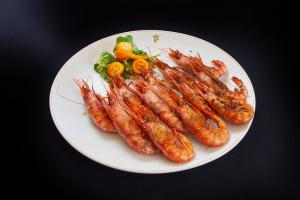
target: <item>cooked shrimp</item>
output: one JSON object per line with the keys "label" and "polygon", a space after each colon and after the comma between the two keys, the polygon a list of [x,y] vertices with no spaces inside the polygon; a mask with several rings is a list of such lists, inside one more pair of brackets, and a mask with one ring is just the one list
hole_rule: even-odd
{"label": "cooked shrimp", "polygon": [[[176,109],[180,117],[191,133],[193,133],[197,139],[201,141],[203,144],[214,147],[220,146],[224,144],[228,141],[229,135],[228,129],[224,121],[213,112],[206,103],[204,99],[199,96],[190,88],[183,81],[181,85],[177,81],[181,82],[180,77],[176,77],[176,82],[174,78],[171,78],[176,86],[177,86],[178,90],[182,92],[183,96],[193,107],[190,106],[176,94],[176,92],[168,88],[164,88],[169,92],[162,92],[159,94],[166,96],[168,93],[177,104]],[[207,121],[208,118],[216,122],[217,127],[212,127]],[[164,99],[168,99],[165,96]],[[172,74],[169,75],[172,76]]]}
{"label": "cooked shrimp", "polygon": [[217,96],[213,90],[202,83],[200,83],[196,85],[198,89],[198,91],[207,101],[215,112],[216,112],[223,118],[229,121],[234,124],[242,124],[246,123],[252,119],[254,115],[254,110],[251,105],[244,101],[231,99],[231,100]]}
{"label": "cooked shrimp", "polygon": [[[232,91],[222,82],[216,78],[205,71],[206,68],[203,68],[203,63],[200,58],[189,56],[187,56],[181,53],[177,50],[176,51],[172,50],[171,49],[170,57],[185,71],[192,72],[199,80],[199,81],[203,83],[209,87],[212,87],[215,91],[217,95],[226,98],[230,98],[235,99],[244,100],[248,97],[248,93],[241,80],[237,79],[236,77],[232,77],[232,79],[237,86],[238,86],[240,90],[236,89]],[[222,66],[222,62],[214,61],[215,64],[219,64],[219,66]]]}
{"label": "cooked shrimp", "polygon": [[104,98],[97,94],[95,94],[97,98],[101,101],[105,109],[112,120],[114,125],[118,131],[118,132],[130,147],[135,151],[144,154],[152,154],[156,152],[158,152],[158,150],[153,144],[149,138],[141,129],[137,123],[123,108],[118,101],[114,90],[111,90],[108,94],[108,103]]}
{"label": "cooked shrimp", "polygon": [[127,100],[130,104],[134,105],[138,105],[142,104],[142,100],[135,94],[126,87],[124,85],[126,84],[124,79],[119,76],[114,76],[116,77],[111,78],[111,82],[114,90],[115,90],[123,97],[126,102]]}
{"label": "cooked shrimp", "polygon": [[168,104],[173,111],[174,112],[176,112],[176,103],[174,103],[174,101],[170,96],[166,90],[165,88],[173,88],[173,84],[168,84],[170,83],[160,79],[159,79],[152,74],[151,73],[147,73],[143,78],[147,81],[147,83],[152,91],[156,94]]}
{"label": "cooked shrimp", "polygon": [[172,80],[183,94],[184,98],[194,106],[205,114],[206,110],[211,111],[205,102],[204,99],[208,102],[212,109],[222,117],[222,118],[227,120],[234,124],[243,124],[249,121],[253,117],[254,113],[252,106],[245,101],[240,99],[236,99],[228,98],[228,96],[222,97],[223,96],[218,96],[216,92],[211,88],[202,83],[195,83],[191,77],[185,78],[186,74],[170,67],[166,71],[165,69],[169,66],[166,64],[162,65],[157,65],[161,71],[164,75],[169,77],[168,80]]}
{"label": "cooked shrimp", "polygon": [[156,64],[161,72],[167,80],[171,82],[182,94],[185,99],[192,104],[197,107],[196,104],[204,105],[206,104],[208,108],[208,106],[204,98],[196,94],[194,90],[188,86],[194,84],[193,78],[189,74],[179,70],[173,67],[171,67],[167,64],[159,60],[157,60]]}
{"label": "cooked shrimp", "polygon": [[226,143],[229,137],[229,132],[228,128],[226,124],[209,106],[204,98],[197,94],[195,92],[189,83],[190,81],[181,82],[183,81],[179,79],[176,79],[176,83],[175,83],[178,89],[182,94],[185,100],[189,102],[194,108],[203,114],[206,118],[211,120],[215,122],[217,127],[213,127],[209,126],[207,133],[206,131],[207,135],[206,138],[211,140],[206,142],[210,144],[210,146],[220,146]]}
{"label": "cooked shrimp", "polygon": [[190,103],[198,110],[205,113],[206,111],[211,112],[212,112],[211,107],[210,109],[209,105],[206,100],[193,89],[194,85],[196,84],[192,76],[189,75],[189,74],[182,71],[178,70],[174,68],[171,75],[172,78],[171,79],[176,86],[177,88],[182,94],[184,98],[185,99]]}
{"label": "cooked shrimp", "polygon": [[106,132],[117,132],[116,128],[114,126],[112,121],[109,117],[102,103],[96,97],[91,89],[90,89],[88,84],[87,84],[83,79],[81,83],[79,80],[74,80],[77,85],[79,86],[81,93],[81,95],[83,99],[90,117],[96,126],[102,130]]}
{"label": "cooked shrimp", "polygon": [[225,98],[239,100],[245,101],[246,100],[248,96],[248,92],[242,81],[236,77],[233,76],[231,79],[238,87],[240,89],[235,88],[234,91],[231,91],[224,83],[217,79],[213,79],[208,76],[204,73],[200,71],[197,71],[194,67],[193,72],[195,75],[195,76],[199,78],[199,81],[212,88],[218,96]]}
{"label": "cooked shrimp", "polygon": [[[187,56],[183,54],[177,50],[174,50],[170,49],[170,53],[169,54],[172,59],[178,63],[187,63],[188,67],[191,67],[188,65],[194,65],[194,64],[199,68],[205,73],[211,77],[215,79],[220,77],[224,75],[227,71],[227,68],[223,62],[219,60],[213,60],[212,62],[213,66],[211,67],[208,66],[204,64],[200,56],[198,54],[198,57],[191,56]],[[188,61],[193,60],[193,64]]]}
{"label": "cooked shrimp", "polygon": [[180,67],[183,67],[185,71],[192,72],[192,68],[194,67],[194,63],[190,61],[192,60],[190,56],[187,56],[183,54],[177,50],[174,50],[170,49],[170,51],[169,55],[173,61],[174,60],[179,66],[180,64]]}
{"label": "cooked shrimp", "polygon": [[135,106],[128,105],[125,101],[120,101],[125,109],[139,124],[143,129],[149,136],[152,141],[161,151],[166,157],[172,161],[180,163],[190,161],[194,156],[194,152],[193,147],[191,143],[186,136],[177,132],[175,129],[173,130],[168,127],[160,121],[158,117],[156,116],[149,110],[143,105]]}
{"label": "cooked shrimp", "polygon": [[[144,101],[145,105],[153,111],[160,119],[164,123],[171,128],[173,128],[177,131],[181,133],[185,132],[182,121],[180,120],[165,101],[152,91],[144,81],[140,80],[135,80],[131,86],[133,87],[129,87],[127,88],[136,94]],[[127,86],[126,83],[125,86]]]}

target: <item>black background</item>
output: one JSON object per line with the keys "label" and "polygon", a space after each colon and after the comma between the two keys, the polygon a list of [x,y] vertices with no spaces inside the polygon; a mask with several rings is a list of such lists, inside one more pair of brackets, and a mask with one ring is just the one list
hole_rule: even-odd
{"label": "black background", "polygon": [[[5,1],[1,0],[0,13],[0,45],[2,84],[3,117],[8,120],[4,123],[9,127],[0,135],[9,136],[1,141],[5,148],[3,152],[8,161],[4,164],[10,169],[4,172],[8,175],[7,184],[13,190],[9,194],[41,198],[77,197],[82,199],[112,197],[119,199],[128,198],[146,199],[213,198],[218,197],[223,198],[284,197],[296,195],[300,197],[298,189],[299,169],[298,118],[297,93],[297,61],[295,37],[297,8],[289,3],[243,1],[218,3],[214,1],[199,1],[198,4],[187,1],[163,3],[158,1],[121,2],[107,1],[103,2],[47,1]],[[257,104],[255,119],[249,132],[239,145],[227,154],[213,162],[191,170],[171,174],[155,175],[144,175],[123,172],[108,168],[90,160],[77,152],[61,137],[52,121],[49,110],[48,101],[51,84],[60,67],[75,53],[90,43],[107,36],[121,32],[142,29],[160,29],[181,32],[202,38],[215,44],[229,53],[244,67],[251,79],[256,92]]]}

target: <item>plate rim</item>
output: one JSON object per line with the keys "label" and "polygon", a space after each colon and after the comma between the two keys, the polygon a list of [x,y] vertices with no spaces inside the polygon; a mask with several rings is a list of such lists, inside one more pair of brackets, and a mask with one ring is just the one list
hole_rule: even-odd
{"label": "plate rim", "polygon": [[58,76],[73,58],[86,49],[102,40],[108,39],[120,35],[125,34],[129,34],[135,32],[164,32],[170,34],[180,35],[191,38],[199,40],[212,46],[216,48],[234,61],[237,65],[244,73],[249,80],[250,86],[253,92],[253,106],[254,112],[256,109],[256,100],[255,91],[253,86],[251,80],[246,72],[243,68],[235,59],[235,58],[216,45],[198,37],[183,33],[173,31],[159,30],[154,30],[150,29],[148,30],[136,30],[123,32],[111,35],[100,39],[96,41],[89,44],[83,48],[78,51],[67,60],[59,70],[53,80],[50,91],[49,98],[49,103],[50,113],[53,121],[57,129],[60,134],[73,148],[86,157],[92,160],[97,163],[105,166],[110,168],[132,173],[149,174],[157,174],[172,173],[181,171],[185,171],[191,169],[202,166],[220,158],[236,147],[240,142],[247,134],[249,130],[252,125],[255,115],[255,113],[253,117],[248,123],[250,123],[246,129],[245,134],[241,137],[234,143],[225,150],[220,149],[220,152],[213,156],[207,159],[200,162],[195,163],[188,165],[183,165],[180,167],[169,170],[165,169],[166,170],[151,170],[135,169],[127,168],[126,166],[122,166],[122,167],[110,165],[109,162],[98,161],[94,155],[83,151],[66,137],[64,136],[63,132],[56,119],[54,113],[53,109],[52,100],[54,93],[54,84],[58,78]]}

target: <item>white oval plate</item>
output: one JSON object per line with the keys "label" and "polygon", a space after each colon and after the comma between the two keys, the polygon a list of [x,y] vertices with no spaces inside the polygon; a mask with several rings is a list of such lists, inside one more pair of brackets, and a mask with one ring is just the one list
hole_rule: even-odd
{"label": "white oval plate", "polygon": [[[83,114],[85,111],[85,106],[71,102],[65,99],[67,98],[77,102],[82,102],[79,89],[71,79],[78,78],[89,79],[100,93],[105,94],[104,88],[101,84],[100,76],[94,71],[93,66],[102,51],[112,51],[115,44],[115,39],[121,35],[132,35],[135,43],[140,48],[154,55],[162,51],[157,48],[169,48],[178,49],[188,54],[195,55],[198,51],[205,63],[210,63],[211,60],[216,59],[222,60],[228,66],[228,72],[222,80],[232,89],[235,85],[230,81],[230,77],[234,75],[241,78],[249,91],[248,101],[255,109],[255,96],[253,87],[249,78],[246,73],[237,61],[221,49],[214,45],[201,39],[195,37],[180,33],[156,30],[142,30],[122,33],[107,37],[91,44],[81,50],[69,59],[63,66],[58,73],[54,81],[51,89],[49,102],[52,117],[55,124],[62,136],[76,149],[84,155],[97,162],[116,169],[132,172],[141,173],[166,173],[180,171],[200,166],[216,159],[227,153],[239,143],[246,134],[252,122],[239,126],[228,125],[230,132],[230,139],[224,146],[217,148],[208,148],[196,141],[193,137],[189,136],[194,146],[196,155],[192,161],[181,164],[174,163],[168,160],[163,155],[154,155],[148,156],[136,153],[128,147],[119,135],[102,132],[94,126],[88,116]],[[159,58],[172,65],[176,65],[167,56],[163,55]],[[158,36],[158,40],[154,42],[154,36]]]}

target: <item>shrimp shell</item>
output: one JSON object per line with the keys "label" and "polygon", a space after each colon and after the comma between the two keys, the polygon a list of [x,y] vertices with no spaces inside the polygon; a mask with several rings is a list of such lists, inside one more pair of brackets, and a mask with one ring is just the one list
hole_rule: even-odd
{"label": "shrimp shell", "polygon": [[176,129],[177,132],[183,133],[185,132],[184,127],[182,122],[176,115],[166,102],[151,90],[148,86],[145,81],[140,80],[136,80],[133,84],[132,83],[133,87],[128,89],[130,90],[139,96],[144,102],[160,119],[163,122],[172,129],[172,128]]}
{"label": "shrimp shell", "polygon": [[73,81],[79,86],[81,93],[81,95],[83,99],[87,109],[88,113],[92,120],[95,125],[103,131],[112,133],[113,132],[117,132],[116,128],[114,126],[112,121],[109,117],[101,101],[99,101],[92,90],[90,89],[88,84],[83,79],[81,83],[78,79]]}
{"label": "shrimp shell", "polygon": [[117,99],[114,90],[112,90],[112,91],[108,93],[108,97],[109,103],[102,97],[100,95],[96,94],[96,96],[102,103],[108,114],[112,120],[114,125],[118,131],[118,132],[130,147],[136,152],[149,155],[149,154],[153,154],[158,152],[158,150],[153,144],[148,137],[141,129],[137,123],[124,109],[120,104]]}
{"label": "shrimp shell", "polygon": [[[187,56],[181,53],[177,50],[171,50],[171,54],[170,52],[169,55],[179,66],[182,70],[193,73],[199,80],[199,81],[203,83],[209,87],[211,87],[215,90],[217,95],[226,98],[244,100],[248,97],[248,93],[246,88],[241,80],[235,77],[232,77],[233,82],[237,85],[239,89],[236,88],[234,91],[231,91],[224,83],[217,79],[218,77],[212,75],[205,69],[207,69],[203,63],[200,57],[196,58],[198,57]],[[218,66],[220,67],[222,66],[226,66],[220,61],[214,60],[213,63]]]}
{"label": "shrimp shell", "polygon": [[[180,117],[190,132],[195,135],[196,138],[204,144],[210,146],[215,147],[220,146],[224,144],[228,141],[229,136],[229,132],[227,127],[224,121],[220,118],[209,108],[204,99],[197,95],[195,93],[186,83],[183,78],[183,74],[178,74],[179,72],[174,69],[170,69],[166,72],[162,72],[165,76],[169,76],[180,92],[182,92],[183,96],[192,106],[190,106],[183,100],[178,95],[178,94],[170,89],[166,88],[167,92],[161,94],[169,94],[178,104],[176,108]],[[207,118],[211,119],[217,123],[217,127],[212,127],[207,123]],[[159,69],[162,71],[165,69]],[[168,99],[165,96],[164,99]],[[174,77],[172,76],[177,75]]]}
{"label": "shrimp shell", "polygon": [[[197,66],[199,68],[206,74],[212,78],[216,79],[222,76],[228,71],[227,68],[223,62],[219,60],[213,60],[212,62],[213,66],[211,67],[208,66],[204,64],[199,54],[198,53],[198,57],[191,56],[187,56],[183,54],[177,50],[170,49],[170,51],[169,55],[174,61],[178,63],[185,64],[185,66],[188,62],[188,68],[192,67],[190,65],[190,63],[193,67],[194,65]],[[192,65],[190,61],[194,61],[192,63]]]}
{"label": "shrimp shell", "polygon": [[252,106],[245,101],[231,99],[231,100],[217,96],[215,92],[212,89],[201,83],[200,82],[197,86],[198,91],[207,101],[210,105],[212,109],[216,112],[223,118],[229,121],[234,124],[244,124],[251,120],[253,118],[254,114],[254,110]]}
{"label": "shrimp shell", "polygon": [[180,163],[190,161],[194,156],[194,150],[192,145],[188,138],[182,134],[178,133],[175,129],[172,130],[159,120],[159,118],[152,113],[152,112],[142,105],[134,107],[131,107],[123,101],[122,101],[124,109],[138,122],[143,129],[149,136],[152,141],[161,151],[169,160]]}

